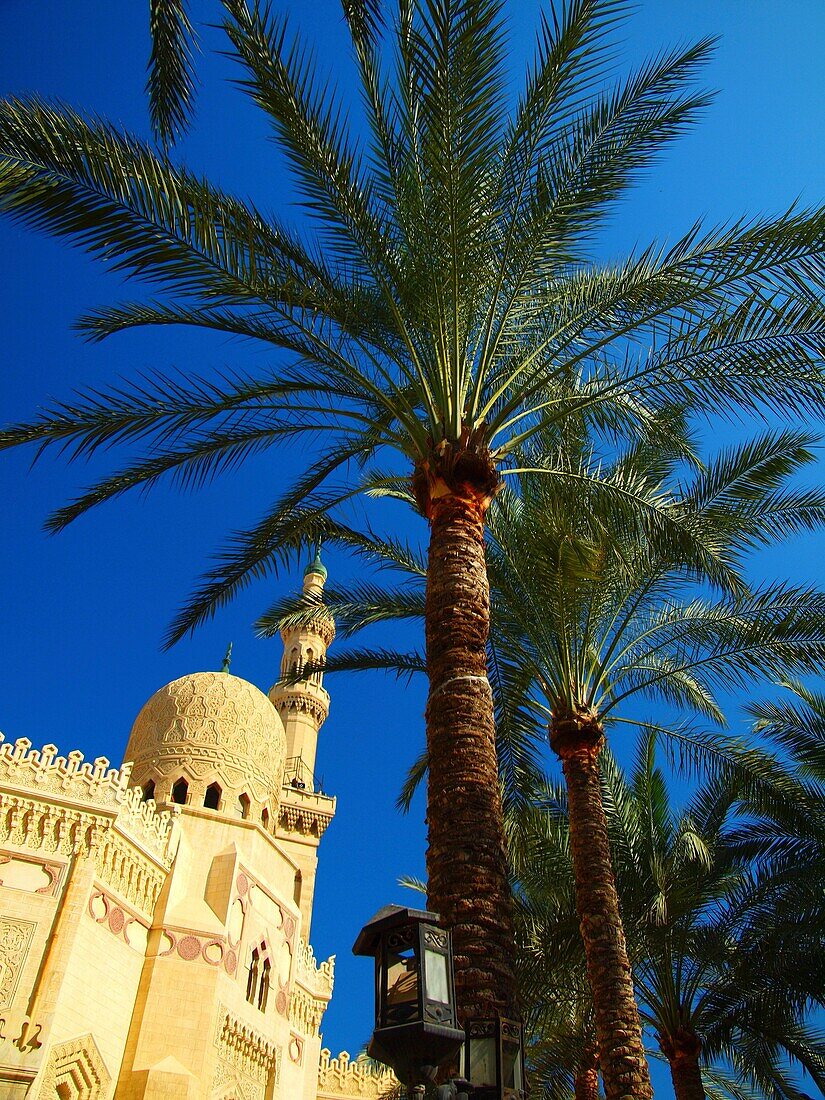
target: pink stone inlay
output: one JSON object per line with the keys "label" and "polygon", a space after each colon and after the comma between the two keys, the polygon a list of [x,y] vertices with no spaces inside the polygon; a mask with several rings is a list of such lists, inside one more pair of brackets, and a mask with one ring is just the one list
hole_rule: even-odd
{"label": "pink stone inlay", "polygon": [[186,961],[191,961],[199,957],[201,952],[201,946],[199,940],[193,936],[189,935],[182,938],[177,945],[178,954]]}

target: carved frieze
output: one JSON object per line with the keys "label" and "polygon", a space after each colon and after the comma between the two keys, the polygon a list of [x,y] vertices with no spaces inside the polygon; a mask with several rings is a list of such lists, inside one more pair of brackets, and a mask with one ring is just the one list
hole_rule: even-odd
{"label": "carved frieze", "polygon": [[289,1000],[289,1021],[296,1030],[306,1036],[318,1036],[321,1021],[329,999],[315,997],[297,985],[292,988]]}
{"label": "carved frieze", "polygon": [[214,1043],[219,1053],[210,1095],[217,1100],[223,1100],[230,1095],[238,1100],[264,1100],[268,1084],[279,1077],[280,1063],[277,1048],[254,1029],[240,1020],[223,1005],[219,1005],[218,1017]]}
{"label": "carved frieze", "polygon": [[36,925],[32,922],[8,918],[0,918],[0,1008],[4,1009],[11,1006],[15,996],[21,973],[27,957]]}
{"label": "carved frieze", "polygon": [[168,957],[174,955],[186,962],[200,962],[215,967],[221,967],[232,978],[237,970],[237,954],[224,937],[197,935],[191,932],[164,928],[161,933],[157,957]]}

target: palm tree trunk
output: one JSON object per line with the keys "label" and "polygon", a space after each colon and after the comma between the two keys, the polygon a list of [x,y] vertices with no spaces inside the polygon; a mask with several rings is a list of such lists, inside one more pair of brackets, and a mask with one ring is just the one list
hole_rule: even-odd
{"label": "palm tree trunk", "polygon": [[486,664],[490,606],[484,549],[485,497],[475,496],[465,484],[461,493],[450,492],[430,500],[427,510],[431,525],[426,598],[426,653],[430,686],[426,715],[429,772],[427,817],[428,827],[428,902],[452,931],[455,960],[457,1001],[460,1020],[501,1014],[512,1018],[517,1012],[514,971],[515,937],[507,868],[497,764],[493,705]]}
{"label": "palm tree trunk", "polygon": [[589,1048],[584,1054],[581,1063],[576,1070],[574,1080],[574,1094],[575,1100],[599,1100],[599,1085],[598,1062],[595,1050]]}
{"label": "palm tree trunk", "polygon": [[597,718],[586,715],[553,722],[551,745],[561,758],[567,785],[572,856],[578,910],[593,1000],[600,1068],[607,1100],[650,1100],[653,1095],[642,1040],[639,1017],[614,878],[605,814],[603,809],[598,759],[604,740]]}
{"label": "palm tree trunk", "polygon": [[705,1093],[699,1061],[701,1050],[701,1041],[691,1029],[680,1027],[675,1036],[667,1035],[659,1035],[659,1046],[669,1061],[674,1092],[677,1100],[705,1100]]}

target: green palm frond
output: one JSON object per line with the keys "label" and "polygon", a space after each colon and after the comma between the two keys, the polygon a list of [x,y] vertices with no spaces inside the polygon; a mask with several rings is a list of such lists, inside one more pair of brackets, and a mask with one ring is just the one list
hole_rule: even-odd
{"label": "green palm frond", "polygon": [[166,147],[171,146],[187,130],[192,114],[195,86],[192,57],[196,43],[186,0],[150,0],[150,29],[152,45],[147,86],[152,126],[159,141]]}

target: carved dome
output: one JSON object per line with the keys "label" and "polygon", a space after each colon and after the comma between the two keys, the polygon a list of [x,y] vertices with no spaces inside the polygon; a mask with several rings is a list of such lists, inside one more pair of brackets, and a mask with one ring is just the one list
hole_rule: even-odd
{"label": "carved dome", "polygon": [[187,800],[191,805],[204,805],[207,788],[219,787],[220,808],[232,812],[243,797],[260,812],[267,807],[276,812],[286,759],[286,740],[282,721],[269,699],[254,685],[226,672],[204,672],[185,675],[157,691],[142,708],[133,725],[124,759],[133,761],[132,783],[146,789],[149,784],[157,802],[172,801],[172,787],[182,780],[186,782]]}

